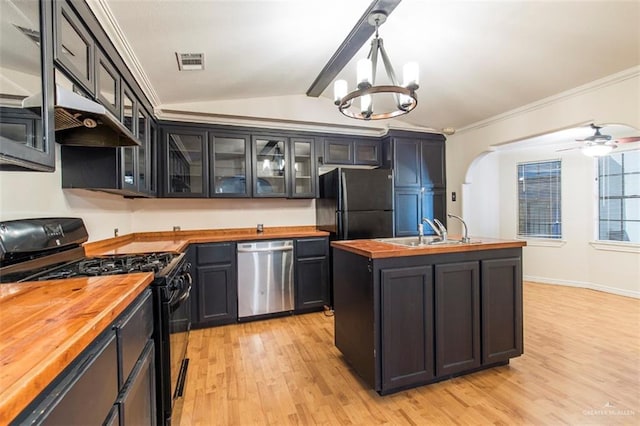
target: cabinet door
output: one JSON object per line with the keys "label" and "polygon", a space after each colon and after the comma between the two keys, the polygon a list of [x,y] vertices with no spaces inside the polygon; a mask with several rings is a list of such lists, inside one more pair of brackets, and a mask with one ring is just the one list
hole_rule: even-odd
{"label": "cabinet door", "polygon": [[208,197],[209,192],[208,188],[207,169],[208,165],[206,132],[187,129],[166,129],[164,143],[165,176],[164,193],[166,197]]}
{"label": "cabinet door", "polygon": [[323,158],[324,164],[345,164],[347,165],[354,164],[353,140],[344,138],[325,138],[323,143],[324,147],[324,154]]}
{"label": "cabinet door", "polygon": [[287,177],[288,153],[287,144],[288,140],[286,138],[274,136],[253,136],[253,142],[254,160],[253,165],[254,169],[253,190],[254,197],[286,197],[288,193]]}
{"label": "cabinet door", "polygon": [[291,152],[290,157],[294,166],[289,168],[291,175],[290,181],[291,183],[291,188],[289,192],[291,198],[315,198],[316,194],[317,170],[314,155],[314,140],[307,138],[291,138],[290,143]]}
{"label": "cabinet door", "polygon": [[330,304],[329,282],[328,275],[329,265],[327,256],[316,257],[297,259],[295,266],[295,296],[296,300],[295,307],[296,311],[316,310]]}
{"label": "cabinet door", "polygon": [[[446,204],[446,193],[443,189],[438,191],[426,191],[422,192],[421,205],[421,218],[437,219],[442,222],[445,226],[447,225]],[[433,232],[430,227],[426,226],[424,230],[426,235],[433,234]]]}
{"label": "cabinet door", "polygon": [[[0,13],[3,23],[2,42],[0,46],[0,66],[3,70],[2,75],[2,96],[0,96],[0,170],[24,170],[53,171],[55,163],[54,159],[53,70],[52,38],[43,36],[49,32],[52,21],[52,8],[49,2],[13,2],[1,1],[0,6]],[[32,100],[32,107],[23,108],[22,99]],[[19,70],[19,72],[8,72],[8,70]]]}
{"label": "cabinet door", "polygon": [[439,265],[435,266],[435,319],[436,375],[441,377],[472,369],[480,366],[480,304],[479,261]]}
{"label": "cabinet door", "polygon": [[402,189],[395,189],[395,199],[394,211],[395,221],[395,236],[399,237],[404,236],[413,236],[418,234],[418,225],[421,220],[421,205],[422,195],[420,190]]}
{"label": "cabinet door", "polygon": [[425,382],[434,377],[433,340],[433,282],[431,266],[412,267],[381,270],[381,312],[382,372],[382,391]]}
{"label": "cabinet door", "polygon": [[158,189],[158,146],[159,142],[158,137],[158,127],[154,121],[150,120],[149,135],[149,146],[147,152],[148,161],[147,162],[148,178],[147,178],[150,195],[157,195]]}
{"label": "cabinet door", "polygon": [[415,139],[403,138],[394,138],[393,142],[394,146],[394,166],[394,183],[395,187],[412,187],[417,188],[421,187],[421,153],[419,141]]}
{"label": "cabinet door", "polygon": [[198,322],[198,326],[209,325],[216,325],[234,322],[237,318],[237,287],[235,271],[232,266],[223,264],[196,268],[197,278]]}
{"label": "cabinet door", "polygon": [[381,145],[379,140],[354,140],[354,164],[359,165],[380,165],[381,159]]}
{"label": "cabinet door", "polygon": [[[138,151],[137,147],[120,147],[122,154],[122,189],[138,191],[138,170],[137,157]],[[122,109],[121,120],[125,127],[130,130],[133,135],[137,137],[137,103],[135,98],[132,94],[131,90],[123,85],[122,94]]]}
{"label": "cabinet door", "polygon": [[121,113],[121,79],[119,74],[115,68],[107,58],[103,52],[98,48],[96,51],[96,97],[100,102],[106,108],[116,117],[120,117]]}
{"label": "cabinet door", "polygon": [[55,59],[58,65],[74,76],[77,81],[91,94],[95,94],[94,61],[94,42],[89,32],[66,1],[60,0],[55,2],[56,7],[55,20]]}
{"label": "cabinet door", "polygon": [[153,340],[148,340],[147,344],[135,365],[130,377],[117,400],[120,407],[120,423],[126,425],[146,425],[151,426],[156,425],[156,396],[155,373],[155,357],[154,344]]}
{"label": "cabinet door", "polygon": [[439,188],[445,188],[445,143],[437,141],[421,141],[421,159],[420,175],[422,187],[426,189]]}
{"label": "cabinet door", "polygon": [[137,166],[138,190],[143,193],[149,193],[150,191],[148,169],[149,169],[150,153],[149,144],[150,146],[150,135],[149,131],[150,125],[150,121],[146,112],[146,111],[139,107],[137,111],[137,135],[141,145],[135,149],[137,149]]}
{"label": "cabinet door", "polygon": [[482,271],[481,289],[482,311],[482,364],[489,364],[504,361],[523,354],[522,293],[521,258],[508,258],[506,259],[483,260],[481,265]]}
{"label": "cabinet door", "polygon": [[209,136],[211,169],[210,178],[211,197],[249,197],[251,194],[251,160],[250,139],[249,135],[238,135],[211,133],[210,131]]}

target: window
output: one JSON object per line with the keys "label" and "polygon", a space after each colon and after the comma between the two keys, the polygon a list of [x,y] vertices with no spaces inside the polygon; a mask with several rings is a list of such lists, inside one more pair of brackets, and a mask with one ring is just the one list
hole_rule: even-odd
{"label": "window", "polygon": [[598,159],[598,172],[599,190],[598,205],[599,229],[598,240],[627,241],[640,243],[640,149],[603,156]]}
{"label": "window", "polygon": [[518,164],[518,211],[519,215],[518,236],[524,237],[553,238],[557,239],[561,238],[561,160]]}

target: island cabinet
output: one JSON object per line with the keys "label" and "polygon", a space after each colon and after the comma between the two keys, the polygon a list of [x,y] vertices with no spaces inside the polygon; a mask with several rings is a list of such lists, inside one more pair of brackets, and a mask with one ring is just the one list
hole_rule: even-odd
{"label": "island cabinet", "polygon": [[509,363],[509,359],[522,354],[522,301],[521,248],[514,248],[383,258],[372,258],[334,247],[333,257],[335,328],[335,343],[347,361],[369,386],[382,394],[390,393],[442,380],[481,369]]}
{"label": "island cabinet", "polygon": [[296,239],[294,243],[295,257],[295,309],[296,313],[300,313],[320,310],[326,305],[330,305],[329,262],[329,245],[327,236],[318,238],[312,238]]}
{"label": "island cabinet", "polygon": [[14,420],[14,424],[79,425],[111,424],[116,425],[156,425],[156,407],[153,329],[153,309],[151,291],[147,288],[114,323],[97,338]]}
{"label": "island cabinet", "polygon": [[237,278],[236,255],[236,244],[232,242],[212,243],[190,245],[188,254],[195,267],[194,281],[192,285],[192,328],[200,328],[237,322]]}

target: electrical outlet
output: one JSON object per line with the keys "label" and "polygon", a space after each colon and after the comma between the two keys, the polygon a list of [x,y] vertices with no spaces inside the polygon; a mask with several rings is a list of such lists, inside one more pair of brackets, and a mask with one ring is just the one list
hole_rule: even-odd
{"label": "electrical outlet", "polygon": [[119,231],[119,229],[118,228],[114,228],[114,237],[118,237]]}
{"label": "electrical outlet", "polygon": [[181,230],[180,226],[173,226],[173,232],[177,232]]}
{"label": "electrical outlet", "polygon": [[456,192],[452,192],[451,195],[451,201],[454,202],[456,201]]}

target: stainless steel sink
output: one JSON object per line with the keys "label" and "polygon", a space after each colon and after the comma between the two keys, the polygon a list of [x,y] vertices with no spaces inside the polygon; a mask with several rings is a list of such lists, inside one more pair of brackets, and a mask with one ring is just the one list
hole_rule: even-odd
{"label": "stainless steel sink", "polygon": [[449,239],[445,240],[441,240],[437,237],[423,237],[420,244],[418,237],[397,237],[395,238],[386,238],[376,239],[376,241],[408,247],[426,247],[436,245],[451,245],[470,244],[479,242],[477,241],[473,241],[469,243],[464,243],[459,240],[453,240]]}

